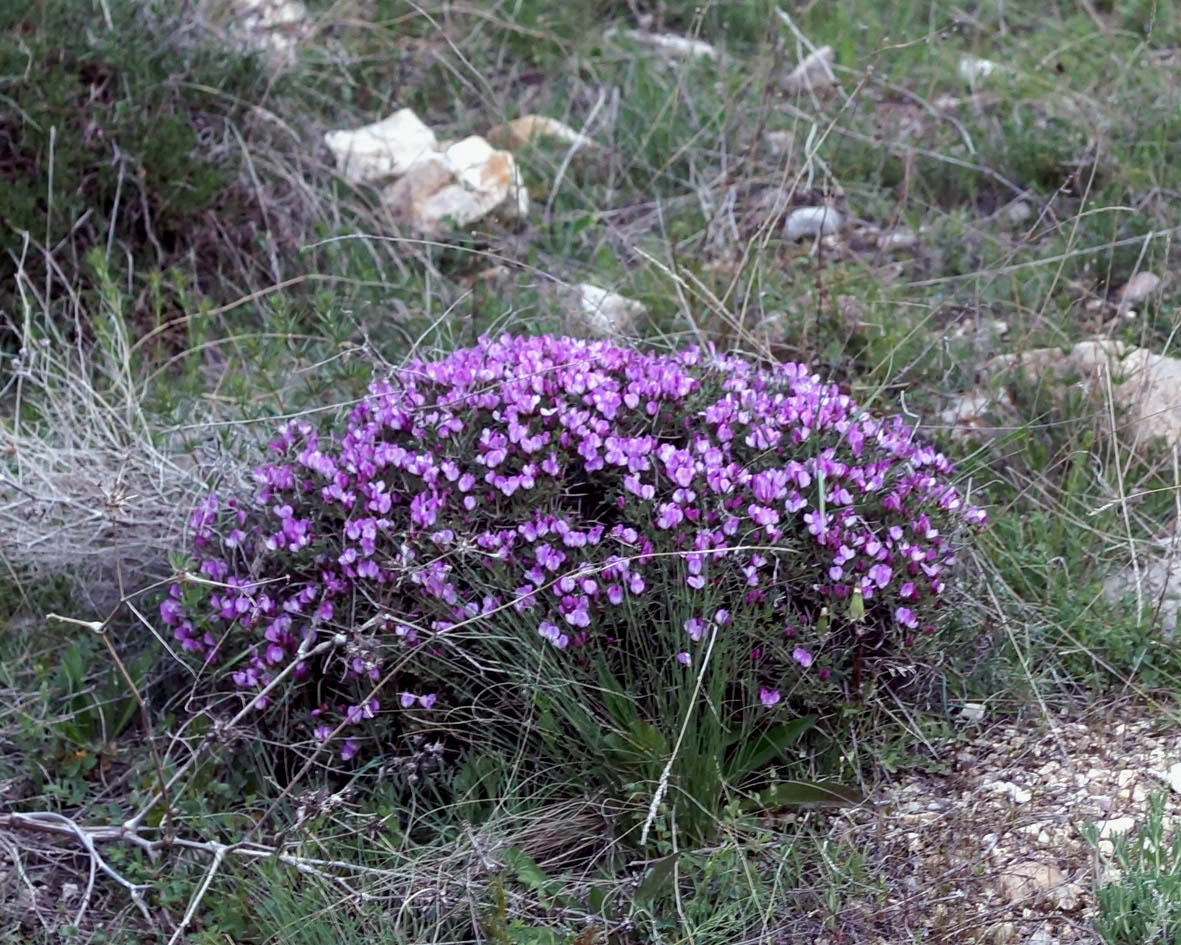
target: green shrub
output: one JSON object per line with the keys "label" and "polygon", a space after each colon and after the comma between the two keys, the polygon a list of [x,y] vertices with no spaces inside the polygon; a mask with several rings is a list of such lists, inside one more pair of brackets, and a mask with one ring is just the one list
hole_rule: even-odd
{"label": "green shrub", "polygon": [[99,247],[109,264],[139,294],[148,275],[179,265],[202,291],[214,294],[226,282],[246,283],[259,272],[275,279],[269,249],[294,242],[291,200],[276,202],[257,155],[280,145],[255,105],[282,92],[282,80],[269,75],[261,58],[221,46],[200,33],[189,3],[172,10],[131,0],[112,0],[101,7],[110,13],[109,23],[94,5],[65,0],[16,0],[0,10],[0,222],[0,309],[20,323],[14,275],[23,271],[26,289],[56,297],[90,288],[85,253]]}

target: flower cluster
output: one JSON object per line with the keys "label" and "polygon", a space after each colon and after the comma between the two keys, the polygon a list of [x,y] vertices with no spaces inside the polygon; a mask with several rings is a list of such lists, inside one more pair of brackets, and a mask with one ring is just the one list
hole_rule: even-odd
{"label": "flower cluster", "polygon": [[[739,634],[750,643],[751,667],[735,670],[752,706],[775,708],[784,686],[846,672],[852,643],[871,639],[877,651],[901,652],[934,634],[956,558],[956,536],[986,520],[953,486],[947,459],[920,441],[902,419],[878,420],[800,363],[765,368],[707,349],[660,355],[567,338],[502,336],[436,360],[415,360],[372,386],[334,438],[299,420],[282,425],[250,497],[205,500],[189,520],[200,570],[213,590],[199,595],[175,586],[159,612],[186,651],[210,661],[246,650],[231,677],[242,690],[258,693],[316,634],[369,627],[370,643],[352,645],[345,669],[358,701],[319,705],[308,726],[323,739],[332,723],[362,724],[384,710],[381,701],[363,699],[390,665],[399,667],[384,711],[427,712],[448,702],[447,682],[415,668],[439,649],[441,635],[482,627],[512,628],[524,647],[539,646],[574,664],[592,662],[640,635],[668,635],[667,659],[691,669],[712,634]],[[292,671],[297,682],[315,672],[301,664]]]}

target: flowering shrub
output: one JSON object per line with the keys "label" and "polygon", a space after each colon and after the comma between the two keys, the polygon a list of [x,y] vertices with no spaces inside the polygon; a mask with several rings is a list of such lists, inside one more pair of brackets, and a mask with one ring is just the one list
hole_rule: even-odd
{"label": "flowering shrub", "polygon": [[[378,718],[402,730],[475,697],[475,686],[509,674],[504,653],[523,652],[577,678],[681,679],[687,689],[709,659],[724,660],[728,711],[767,720],[829,692],[844,694],[881,659],[912,660],[935,643],[956,558],[956,534],[986,520],[952,487],[949,462],[898,419],[879,421],[799,363],[766,369],[708,350],[659,355],[564,338],[504,336],[434,361],[415,360],[372,387],[335,439],[298,420],[281,426],[251,497],[207,498],[190,520],[203,583],[173,587],[160,612],[185,650],[209,662],[230,660],[233,683],[267,709],[261,690],[286,666],[307,696],[306,732],[318,740],[344,724],[343,758],[352,758]],[[304,660],[308,642],[342,632],[348,644],[325,661]]]}

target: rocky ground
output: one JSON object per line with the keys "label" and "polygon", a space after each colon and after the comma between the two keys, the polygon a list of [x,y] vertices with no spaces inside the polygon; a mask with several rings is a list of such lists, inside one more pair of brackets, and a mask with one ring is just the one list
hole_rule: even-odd
{"label": "rocky ground", "polygon": [[[1144,823],[1152,793],[1165,792],[1164,834],[1170,837],[1181,816],[1181,730],[1169,719],[1141,717],[1127,706],[1111,712],[1097,711],[1083,718],[1048,717],[1022,725],[983,725],[969,743],[935,755],[946,771],[904,777],[877,792],[870,804],[839,815],[832,826],[834,840],[865,852],[869,871],[888,878],[889,895],[855,908],[856,941],[864,944],[914,941],[1055,944],[1101,942],[1092,925],[1096,912],[1096,888],[1122,879],[1112,842],[1121,835],[1131,835]],[[1090,846],[1083,833],[1089,823],[1098,828],[1098,850]],[[850,941],[847,931],[817,942]]]}

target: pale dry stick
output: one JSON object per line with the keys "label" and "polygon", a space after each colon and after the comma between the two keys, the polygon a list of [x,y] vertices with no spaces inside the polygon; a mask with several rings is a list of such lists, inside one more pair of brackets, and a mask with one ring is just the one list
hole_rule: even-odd
{"label": "pale dry stick", "polygon": [[[991,582],[986,582],[987,591],[994,608],[993,612],[998,615],[1000,621],[1019,659],[1022,669],[1031,683],[1031,687],[1045,719],[1050,719],[1050,711],[1044,700],[1040,691],[1033,683],[1034,678],[1024,652],[1018,642],[1007,617],[996,596]],[[1052,730],[1056,740],[1058,737],[1058,730],[1056,726]]]}
{"label": "pale dry stick", "polygon": [[684,909],[681,891],[680,858],[676,818],[676,810],[675,806],[670,812],[670,834],[672,847],[673,865],[673,882],[672,882],[676,912],[681,924],[681,928],[687,931],[689,945],[696,945],[695,929],[688,921]]}
{"label": "pale dry stick", "polygon": [[[56,126],[51,126],[49,130],[47,177],[44,253],[49,257],[49,248],[51,231],[53,208]],[[51,296],[51,291],[53,267],[48,264],[49,260],[47,257],[44,298],[47,304]]]}
{"label": "pale dry stick", "polygon": [[304,872],[334,870],[396,878],[403,875],[395,870],[367,866],[346,861],[303,856],[287,853],[278,848],[250,842],[226,844],[215,841],[197,841],[179,837],[172,840],[160,839],[150,840],[121,826],[100,826],[82,827],[63,815],[52,812],[16,812],[0,814],[0,828],[15,829],[77,838],[81,830],[92,843],[126,842],[138,847],[154,858],[167,846],[214,854],[220,849],[227,855],[231,854],[254,860],[271,858]]}
{"label": "pale dry stick", "polygon": [[543,213],[543,220],[547,226],[552,220],[552,209],[562,183],[575,154],[584,146],[584,142],[589,137],[588,132],[606,101],[606,89],[601,87],[595,102],[583,124],[578,137],[570,143],[556,174]]}
{"label": "pale dry stick", "polygon": [[168,945],[176,945],[192,920],[199,906],[226,857],[227,847],[219,845],[200,885],[194,893],[180,921],[169,938]]}
{"label": "pale dry stick", "polygon": [[[1181,526],[1181,461],[1179,461],[1179,452],[1181,448],[1174,444],[1171,455],[1174,479],[1173,491],[1175,504],[1175,516],[1166,559],[1168,570],[1172,571],[1178,551],[1178,537]],[[1158,619],[1160,612],[1164,605],[1164,600],[1167,593],[1167,586],[1163,581],[1161,595],[1156,604],[1154,620]],[[1176,633],[1177,629],[1175,624],[1170,633]]]}
{"label": "pale dry stick", "polygon": [[135,884],[121,875],[110,866],[97,850],[94,837],[91,832],[80,826],[66,816],[50,811],[31,813],[0,815],[0,827],[7,821],[13,823],[55,825],[61,829],[49,831],[74,836],[85,849],[90,858],[90,877],[87,895],[84,899],[84,907],[89,900],[89,888],[92,887],[97,869],[128,890],[132,900],[146,920],[152,921],[142,894],[151,887],[145,884]]}
{"label": "pale dry stick", "polygon": [[237,141],[241,152],[243,161],[246,168],[255,193],[255,201],[263,221],[264,232],[267,236],[266,241],[267,253],[271,267],[271,273],[275,281],[281,281],[281,269],[277,255],[275,241],[270,235],[273,231],[268,212],[262,185],[259,179],[251,151],[235,122],[229,122],[229,128]]}
{"label": "pale dry stick", "polygon": [[[411,0],[407,4],[434,28],[456,57],[483,86],[484,91],[487,97],[485,102],[494,102],[496,98],[495,92],[487,78],[481,70],[477,69],[430,13]],[[440,57],[436,57],[440,64],[449,68],[447,63]],[[462,82],[464,77],[457,70],[453,70]]]}
{"label": "pale dry stick", "polygon": [[[352,893],[365,899],[374,898],[366,893],[357,893],[345,884],[349,881],[339,872],[346,872],[354,876],[376,876],[388,879],[403,880],[405,876],[397,871],[342,861],[299,856],[258,844],[225,844],[214,841],[195,841],[182,838],[149,840],[123,827],[83,827],[66,817],[55,812],[0,813],[0,828],[16,829],[71,837],[78,840],[90,855],[90,871],[81,906],[75,920],[75,925],[81,924],[92,895],[97,872],[101,871],[129,890],[134,902],[149,923],[156,926],[141,895],[151,886],[132,883],[113,870],[97,850],[97,842],[127,842],[139,847],[154,861],[162,849],[174,847],[212,854],[214,859],[201,884],[191,900],[185,914],[170,940],[170,944],[177,942],[191,921],[222,864],[230,854],[253,860],[272,859],[301,873],[343,885]],[[15,847],[0,835],[0,841],[14,857],[18,873],[28,882]]]}
{"label": "pale dry stick", "polygon": [[1115,454],[1114,463],[1116,472],[1118,493],[1117,498],[1120,508],[1130,552],[1134,586],[1136,594],[1136,617],[1138,625],[1142,620],[1144,607],[1142,582],[1127,500],[1123,465],[1120,455],[1119,439],[1116,424],[1114,397],[1111,382],[1110,365],[1100,364],[1099,369],[1105,388],[1105,400],[1112,432],[1112,448]]}
{"label": "pale dry stick", "polygon": [[[785,161],[779,187],[779,193],[794,194],[807,173],[809,189],[812,181],[812,163],[819,148],[823,146],[832,132],[839,131],[837,123],[841,116],[857,98],[869,79],[869,74],[865,73],[841,108],[827,123],[821,132],[818,140],[816,136],[817,125],[813,117],[799,109],[790,106],[789,111],[797,122],[808,123],[809,130],[805,145],[805,155],[804,166],[796,172],[789,188],[787,184],[789,162]],[[775,214],[771,213],[743,248],[743,257],[722,297],[725,301],[737,289],[747,262],[754,256],[761,256],[772,238]],[[742,320],[745,320],[746,308],[754,294],[748,291],[744,296]],[[831,172],[821,160],[822,169],[831,177]],[[757,274],[751,276],[752,282]]]}
{"label": "pale dry stick", "polygon": [[688,726],[693,714],[718,633],[718,628],[715,623],[711,628],[710,640],[702,660],[701,668],[696,678],[694,688],[678,736],[668,760],[661,774],[641,831],[640,842],[642,848],[646,843],[648,834],[657,816],[660,804],[668,788],[672,769],[687,732]]}
{"label": "pale dry stick", "polygon": [[[893,155],[901,157],[916,155],[930,158],[937,161],[976,172],[997,182],[1016,195],[1023,194],[1026,190],[989,167],[927,149],[895,142],[878,140],[867,134],[842,127],[836,127],[835,133],[853,140],[879,148],[885,148]],[[782,106],[785,113],[804,121],[810,121],[810,115],[789,103]]]}
{"label": "pale dry stick", "polygon": [[0,845],[8,852],[18,876],[27,888],[32,909],[38,920],[47,934],[51,934],[51,927],[42,913],[37,896],[37,892],[24,869],[20,854],[15,844],[0,836]]}
{"label": "pale dry stick", "polygon": [[[1061,279],[1067,262],[1063,260],[1059,264],[1045,292],[1040,306],[1034,318],[1034,324],[1042,322],[1046,311]],[[1093,186],[1098,167],[1097,159],[1092,165],[1080,202],[1080,206],[1086,207]],[[1066,246],[1068,250],[1075,244],[1077,236],[1082,220],[1082,215],[1076,215],[1072,222],[1071,230],[1066,239]],[[1067,186],[1066,182],[1058,188],[1058,193],[1063,193]]]}
{"label": "pale dry stick", "polygon": [[[171,813],[162,762],[156,749],[154,736],[146,703],[110,640],[107,631],[116,614],[122,605],[122,601],[111,613],[105,621],[84,621],[51,613],[46,615],[46,620],[53,620],[88,629],[100,637],[136,701],[145,730],[149,752],[166,806],[165,814],[162,823],[165,833]],[[93,883],[93,870],[90,881]],[[81,918],[74,924],[80,924]]]}
{"label": "pale dry stick", "polygon": [[[633,252],[657,268],[671,279],[677,288],[679,293],[689,285],[680,274],[639,247],[632,247]],[[699,281],[692,273],[688,273],[689,278],[695,283],[697,290],[705,296],[708,303],[715,312],[725,318],[725,308],[709,288]],[[703,339],[700,329],[694,324],[699,339]],[[681,294],[682,303],[687,306],[687,302]]]}

